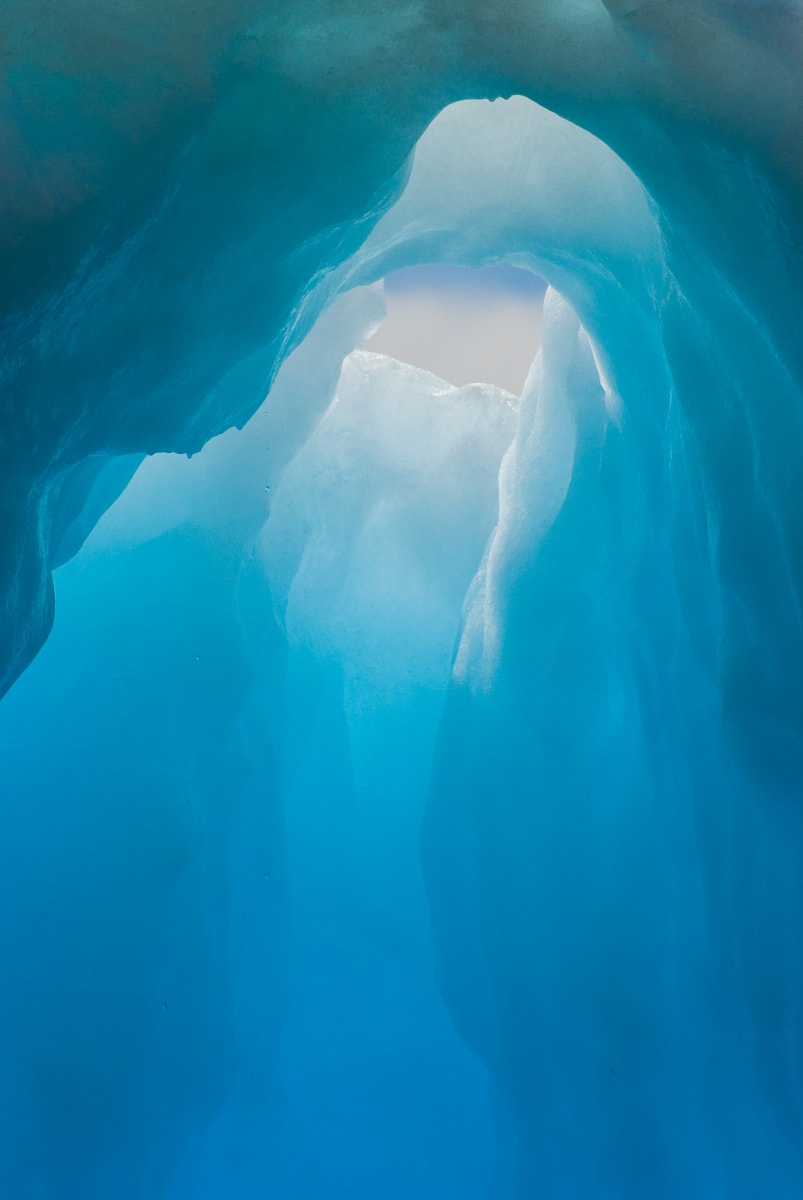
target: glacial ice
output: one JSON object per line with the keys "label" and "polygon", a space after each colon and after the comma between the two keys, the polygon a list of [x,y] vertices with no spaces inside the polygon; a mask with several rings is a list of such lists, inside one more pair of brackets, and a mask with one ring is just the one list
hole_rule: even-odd
{"label": "glacial ice", "polygon": [[[803,929],[801,522],[800,4],[752,0],[436,6],[212,5],[206,10],[147,5],[8,8],[3,221],[3,664],[11,689],[0,707],[0,889],[7,918],[0,933],[0,1191],[34,1200],[199,1200],[279,1198],[588,1200],[792,1200],[803,1187]],[[519,398],[482,383],[457,389],[419,369],[358,349],[382,319],[382,277],[414,263],[512,264],[547,280],[542,346]],[[48,573],[57,564],[54,632],[26,671],[53,617]]]}
{"label": "glacial ice", "polygon": [[726,341],[734,299],[754,322],[737,346],[757,338],[764,361],[772,347],[796,379],[803,368],[790,296],[799,290],[800,5],[782,2],[693,0],[606,7],[598,0],[518,0],[501,11],[485,4],[404,5],[354,0],[335,11],[328,2],[214,0],[201,11],[183,1],[99,4],[94,0],[71,0],[67,5],[9,5],[0,15],[7,65],[0,117],[4,153],[0,229],[4,418],[0,587],[3,687],[8,686],[38,650],[52,622],[53,533],[64,525],[62,489],[70,506],[87,458],[168,450],[196,452],[210,437],[252,416],[282,360],[319,316],[325,286],[309,301],[310,280],[323,279],[355,250],[401,188],[409,154],[426,127],[449,103],[471,97],[527,96],[597,134],[634,168],[660,209],[663,234],[686,298],[709,313],[726,308],[715,342]]}
{"label": "glacial ice", "polygon": [[[487,384],[458,388],[389,358],[343,348],[360,343],[381,314],[381,287],[352,289],[324,316],[280,374],[269,399],[244,431],[225,434],[192,459],[151,457],[75,559],[59,572],[59,616],[52,638],[6,699],[0,730],[0,787],[16,799],[3,853],[5,901],[23,891],[2,955],[8,971],[4,1026],[16,1044],[8,1101],[20,1131],[3,1152],[7,1176],[48,1196],[261,1196],[268,1185],[284,1195],[480,1195],[490,1184],[494,1150],[483,1069],[458,1039],[436,987],[418,844],[433,748],[464,596],[495,521],[499,463],[514,433],[516,398]],[[312,432],[298,446],[305,400]],[[20,954],[22,934],[37,951]]]}

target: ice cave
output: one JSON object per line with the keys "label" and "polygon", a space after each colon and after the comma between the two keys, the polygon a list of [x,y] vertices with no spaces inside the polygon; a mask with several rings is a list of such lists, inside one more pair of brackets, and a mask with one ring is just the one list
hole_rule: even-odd
{"label": "ice cave", "polygon": [[803,1179],[803,0],[70,0],[14,0],[0,6],[3,82],[0,100],[0,982],[0,1200],[802,1200]]}

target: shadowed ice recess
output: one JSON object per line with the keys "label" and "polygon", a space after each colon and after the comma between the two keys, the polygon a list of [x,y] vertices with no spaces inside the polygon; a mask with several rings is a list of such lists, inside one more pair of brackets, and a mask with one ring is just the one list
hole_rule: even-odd
{"label": "shadowed ice recess", "polygon": [[[650,164],[651,193],[604,142],[528,98],[451,103],[428,126],[397,189],[312,277],[286,328],[283,360],[260,410],[192,455],[152,454],[135,436],[67,474],[51,519],[57,610],[52,636],[0,705],[0,897],[6,917],[0,929],[0,1195],[18,1200],[721,1200],[799,1200],[803,1185],[803,808],[799,376],[781,331],[794,294],[771,296],[759,278],[752,311],[724,250],[702,256],[711,218],[690,194],[668,203],[659,148]],[[480,338],[478,292],[486,329],[530,339],[526,370],[509,356],[474,368],[436,339],[412,366],[410,320],[449,321],[450,288],[468,340]],[[266,374],[264,352],[243,339],[204,411],[227,411]],[[736,240],[751,208],[722,213]],[[774,327],[761,311],[782,306]]]}

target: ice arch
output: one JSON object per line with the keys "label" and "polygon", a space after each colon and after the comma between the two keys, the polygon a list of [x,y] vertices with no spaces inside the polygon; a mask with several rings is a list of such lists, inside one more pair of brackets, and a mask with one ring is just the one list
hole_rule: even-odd
{"label": "ice arch", "polygon": [[[785,127],[764,147],[759,124],[786,110],[796,88],[778,71],[757,109],[718,91],[756,6],[644,5],[610,13],[591,3],[514,12],[544,39],[535,55],[516,19],[471,32],[484,67],[462,92],[531,91],[600,129],[639,169],[652,194],[600,142],[521,101],[445,111],[429,130],[398,204],[351,223],[402,160],[372,80],[372,164],[356,182],[337,176],[338,127],[354,133],[366,95],[343,93],[301,145],[313,160],[328,136],[334,191],[324,235],[320,210],[287,205],[288,195],[242,186],[221,243],[215,213],[192,214],[201,179],[221,206],[233,199],[227,155],[241,168],[253,133],[223,119],[181,153],[170,194],[132,192],[105,236],[136,228],[121,250],[85,260],[63,296],[36,312],[45,339],[11,365],[33,396],[57,347],[69,347],[70,375],[37,444],[41,508],[31,518],[35,553],[45,545],[53,430],[66,468],[89,449],[193,448],[252,402],[277,357],[311,328],[249,433],[229,436],[191,463],[148,462],[92,554],[72,565],[75,630],[97,640],[88,665],[75,637],[53,646],[4,707],[6,791],[19,798],[3,879],[24,910],[4,949],[16,972],[6,1003],[8,1174],[30,1190],[80,1196],[168,1189],[179,1195],[258,1190],[272,1147],[260,1137],[280,1098],[274,1083],[285,965],[283,880],[276,758],[288,753],[307,782],[297,790],[317,818],[319,796],[348,795],[351,747],[365,779],[392,760],[408,785],[401,739],[378,718],[400,665],[410,665],[420,744],[430,748],[447,688],[425,824],[425,863],[441,981],[456,1028],[490,1073],[502,1147],[497,1193],[781,1197],[799,1191],[799,754],[798,348],[791,303],[797,280],[794,143]],[[345,357],[375,318],[373,280],[403,262],[502,258],[532,265],[556,285],[543,353],[516,414],[486,392],[442,407],[444,424],[473,417],[474,474],[454,494],[474,497],[478,519],[453,556],[422,521],[443,483],[445,452],[418,460],[403,437],[384,447],[384,469],[344,496],[344,472],[330,479],[332,504],[320,502],[319,439],[332,425],[349,464],[370,460],[377,431],[349,419],[376,387],[402,416],[385,364]],[[421,673],[415,624],[385,626],[370,606],[382,520],[406,529],[428,565],[414,598],[441,650],[438,675]],[[297,136],[321,91],[321,59],[354,21],[301,28],[310,53],[298,62],[290,23],[276,59],[293,84],[276,124]],[[128,545],[118,580],[126,637],[87,601]],[[401,116],[400,141],[412,139],[458,84],[447,79]],[[283,238],[297,249],[265,301],[252,267]],[[337,70],[359,77],[365,53],[390,40],[379,15]],[[275,681],[291,658],[297,710],[287,743]],[[168,245],[186,289],[176,313],[154,262]],[[209,283],[235,279],[228,324],[210,321]],[[85,525],[76,478],[59,530],[78,540]],[[394,17],[393,38],[421,51],[417,11]],[[86,312],[101,316],[102,361],[86,353]],[[326,879],[329,848],[305,845],[310,880]],[[408,558],[387,588],[411,612]],[[40,831],[55,813],[62,835],[36,863]],[[141,353],[117,338],[133,304]],[[198,232],[209,235],[209,279],[195,271]],[[454,679],[443,646],[450,627],[462,634]],[[447,12],[433,42],[447,59],[455,44]],[[38,956],[52,911],[59,913],[55,951]],[[219,915],[249,915],[245,947]],[[267,977],[250,938],[270,945],[275,972]],[[347,672],[373,670],[367,705]],[[95,481],[99,503],[120,480],[105,468]],[[259,27],[234,57],[252,69]],[[317,726],[305,721],[314,695],[329,703]],[[361,638],[347,620],[367,595]],[[86,388],[89,398],[75,423],[69,403]],[[414,56],[409,89],[418,97],[422,72]],[[462,627],[458,607],[476,564]],[[390,893],[400,881],[372,864]],[[142,386],[145,407],[124,404]]]}
{"label": "ice arch", "polygon": [[[780,549],[788,513],[764,461],[742,461],[717,405],[727,395],[732,420],[747,412],[764,452],[791,453],[759,408],[768,379],[790,403],[795,392],[766,331],[679,246],[633,173],[593,136],[521,98],[445,109],[422,138],[405,188],[351,255],[320,277],[293,320],[311,332],[287,359],[259,415],[191,459],[149,458],[62,577],[60,627],[44,652],[2,705],[2,794],[14,797],[3,846],[2,897],[19,915],[5,932],[3,1169],[12,1186],[54,1197],[260,1195],[265,1188],[371,1197],[396,1185],[422,1195],[560,1195],[786,1197],[800,1182],[799,821],[790,793],[797,778],[794,704],[780,704],[778,684],[792,688],[797,629],[783,604],[795,562]],[[488,263],[504,258],[551,281],[542,350],[519,401],[486,387],[456,391],[425,374],[355,350],[381,316],[380,277],[408,262]],[[67,510],[60,535],[69,549],[135,462],[99,473],[91,511]],[[265,360],[243,358],[209,403],[229,412]],[[481,1096],[483,1070],[491,1082],[497,1161]],[[422,816],[426,894],[413,865]],[[758,578],[741,554],[758,541],[764,549]],[[411,1161],[400,1131],[427,1151]],[[375,1061],[393,1084],[377,1092]]]}
{"label": "ice arch", "polygon": [[[522,0],[500,12],[483,4],[406,5],[350,0],[349,5],[241,2],[206,6],[203,19],[183,3],[103,6],[75,0],[61,10],[9,8],[1,20],[9,67],[2,99],[3,198],[0,222],[4,363],[3,538],[0,581],[5,686],[12,681],[40,646],[52,619],[49,567],[58,534],[105,456],[168,449],[190,451],[254,411],[294,335],[294,315],[312,277],[347,258],[397,189],[408,155],[428,123],[449,103],[469,97],[525,94],[597,133],[632,165],[658,202],[678,265],[696,255],[705,265],[694,303],[715,310],[736,295],[797,380],[801,369],[798,331],[788,303],[777,301],[800,285],[800,6],[751,0],[603,5],[599,0]],[[217,390],[222,377],[251,356],[234,399]],[[794,407],[779,400],[779,418],[794,428]],[[767,463],[772,480],[788,476],[781,463]]]}
{"label": "ice arch", "polygon": [[[512,1196],[517,1157],[505,1151],[497,1165],[482,1063],[458,1036],[436,990],[427,901],[415,864],[432,754],[465,596],[496,521],[499,465],[514,436],[521,405],[493,388],[456,389],[385,359],[350,353],[381,316],[381,293],[367,281],[402,259],[406,225],[430,217],[435,183],[423,152],[409,182],[421,192],[364,253],[321,282],[320,307],[339,292],[282,370],[267,402],[242,433],[229,432],[192,459],[149,458],[84,549],[59,575],[60,616],[55,636],[2,705],[0,787],[11,800],[5,826],[1,899],[17,913],[0,947],[7,985],[0,1003],[5,1057],[3,1171],[11,1186],[54,1197],[261,1195],[267,1185],[292,1194],[383,1194],[484,1195],[493,1172]],[[462,139],[493,123],[503,139],[507,120],[533,171],[544,120],[559,151],[561,123],[520,102],[464,107]],[[605,401],[587,345],[581,354],[592,404]],[[550,209],[549,189],[524,217],[528,240]],[[482,220],[469,213],[476,232],[499,213],[493,193]],[[445,208],[439,221],[463,228],[467,214]],[[100,476],[98,504],[116,482]],[[488,239],[476,260],[499,254]],[[642,193],[621,167],[637,206]]]}

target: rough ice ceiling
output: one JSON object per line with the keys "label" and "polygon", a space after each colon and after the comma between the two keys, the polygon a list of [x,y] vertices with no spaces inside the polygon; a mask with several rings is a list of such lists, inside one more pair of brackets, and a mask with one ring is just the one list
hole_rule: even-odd
{"label": "rough ice ceiling", "polygon": [[[0,113],[1,392],[0,703],[0,1194],[25,1200],[488,1200],[796,1200],[803,1192],[803,514],[799,466],[803,452],[803,7],[796,2],[359,3],[30,3],[0,11],[4,65]],[[382,278],[411,265],[443,263],[476,268],[508,263],[547,281],[538,350],[520,396],[483,382],[461,386],[364,347],[383,319]]]}

